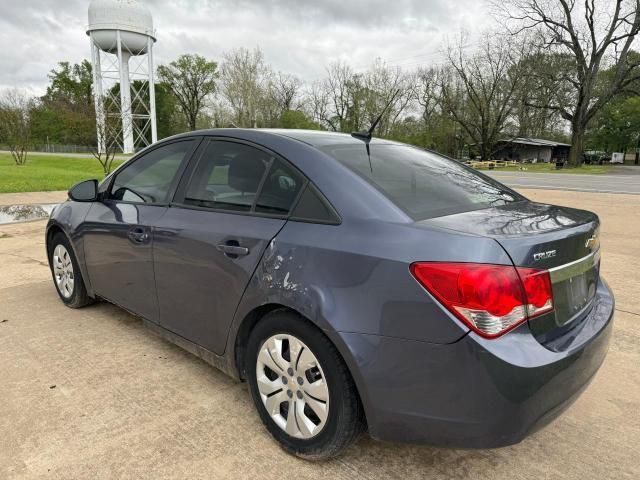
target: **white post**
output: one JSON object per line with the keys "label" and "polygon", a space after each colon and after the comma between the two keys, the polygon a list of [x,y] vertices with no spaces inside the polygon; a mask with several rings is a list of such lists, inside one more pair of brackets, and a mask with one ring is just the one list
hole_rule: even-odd
{"label": "white post", "polygon": [[102,75],[100,59],[100,51],[93,39],[93,31],[90,35],[91,50],[93,66],[93,79],[94,99],[96,118],[97,144],[98,153],[102,154],[106,152],[107,145],[105,145],[106,135],[106,128],[105,115],[103,103],[102,78]]}
{"label": "white post", "polygon": [[129,61],[130,53],[122,51],[121,32],[117,29],[117,48],[120,76],[121,118],[122,116],[123,144],[123,153],[134,153],[132,116],[131,107],[130,78],[129,80]]}
{"label": "white post", "polygon": [[147,37],[147,42],[148,70],[149,92],[151,131],[152,137],[151,142],[156,144],[157,140],[156,106],[155,91],[155,76],[153,54],[153,41],[151,37]]}

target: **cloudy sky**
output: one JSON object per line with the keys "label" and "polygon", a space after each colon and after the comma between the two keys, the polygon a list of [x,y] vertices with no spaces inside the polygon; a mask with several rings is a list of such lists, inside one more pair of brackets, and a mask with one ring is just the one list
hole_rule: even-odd
{"label": "cloudy sky", "polygon": [[[308,81],[322,77],[326,64],[342,58],[358,69],[365,68],[378,56],[391,64],[411,68],[421,64],[440,63],[443,42],[465,29],[472,37],[490,24],[484,2],[476,0],[341,0],[145,0],[153,15],[158,41],[155,48],[157,63],[169,62],[182,53],[198,53],[215,60],[220,60],[224,52],[237,47],[261,47],[267,60],[275,69],[293,73]],[[90,56],[89,41],[85,33],[89,0],[0,0],[0,88],[9,87],[27,88],[37,94],[42,93],[47,83],[47,73],[61,60],[77,62]]]}

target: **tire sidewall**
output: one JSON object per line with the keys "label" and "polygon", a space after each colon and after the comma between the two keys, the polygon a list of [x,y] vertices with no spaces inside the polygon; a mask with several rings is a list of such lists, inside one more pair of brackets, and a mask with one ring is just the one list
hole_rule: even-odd
{"label": "tire sidewall", "polygon": [[[246,374],[251,395],[262,421],[271,434],[288,451],[304,456],[312,457],[333,443],[345,414],[345,408],[350,408],[345,405],[344,398],[340,393],[342,386],[340,382],[340,365],[337,364],[335,355],[328,351],[327,346],[334,348],[319,330],[294,313],[283,311],[269,313],[255,328],[250,337],[247,350]],[[327,420],[321,432],[309,439],[303,439],[292,437],[283,430],[272,420],[263,403],[257,386],[256,375],[256,365],[258,352],[265,340],[276,334],[289,334],[295,336],[309,347],[320,363],[328,386],[329,394],[329,412]]]}

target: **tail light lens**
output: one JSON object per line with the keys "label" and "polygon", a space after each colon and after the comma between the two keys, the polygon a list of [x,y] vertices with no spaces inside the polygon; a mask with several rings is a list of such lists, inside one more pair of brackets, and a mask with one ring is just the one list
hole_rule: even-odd
{"label": "tail light lens", "polygon": [[440,302],[453,314],[480,335],[486,338],[495,338],[502,335],[528,319],[553,310],[553,295],[548,271],[526,268],[518,268],[511,266],[467,263],[419,262],[411,265],[410,270],[414,277]]}

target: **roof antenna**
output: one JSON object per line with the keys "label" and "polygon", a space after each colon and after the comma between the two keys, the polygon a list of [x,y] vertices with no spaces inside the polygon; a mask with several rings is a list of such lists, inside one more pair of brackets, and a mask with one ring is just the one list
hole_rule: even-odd
{"label": "roof antenna", "polygon": [[385,106],[379,115],[374,121],[368,131],[364,132],[352,132],[351,136],[357,139],[362,140],[365,144],[370,167],[372,174],[373,172],[370,154],[370,141],[371,141],[373,132],[377,126],[383,116],[386,112],[393,104],[397,96],[400,92],[400,89],[397,89],[389,101]]}

